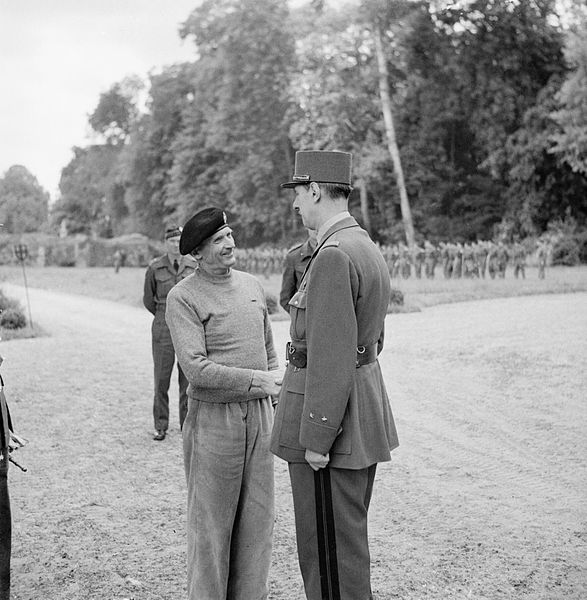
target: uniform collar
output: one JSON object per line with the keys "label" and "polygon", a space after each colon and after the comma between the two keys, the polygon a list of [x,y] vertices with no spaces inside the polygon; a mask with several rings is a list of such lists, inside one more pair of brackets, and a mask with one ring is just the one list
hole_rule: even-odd
{"label": "uniform collar", "polygon": [[317,246],[321,245],[330,229],[341,221],[347,218],[351,217],[349,211],[344,211],[337,214],[330,218],[324,223],[319,227],[317,234]]}

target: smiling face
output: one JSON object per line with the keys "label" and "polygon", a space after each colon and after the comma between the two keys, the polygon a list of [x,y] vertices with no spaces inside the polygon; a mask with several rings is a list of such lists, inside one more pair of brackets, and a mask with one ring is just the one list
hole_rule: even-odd
{"label": "smiling face", "polygon": [[232,229],[226,226],[214,234],[203,243],[202,246],[194,251],[194,255],[198,261],[201,269],[211,274],[226,274],[236,262],[236,258],[234,254],[235,242],[232,233]]}

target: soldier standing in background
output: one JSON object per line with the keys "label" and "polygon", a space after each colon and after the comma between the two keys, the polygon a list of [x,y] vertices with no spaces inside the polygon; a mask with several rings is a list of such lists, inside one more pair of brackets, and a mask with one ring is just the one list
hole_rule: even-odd
{"label": "soldier standing in background", "polygon": [[[0,600],[10,600],[10,573],[12,529],[10,501],[8,487],[9,452],[11,424],[10,415],[3,391],[3,382],[0,375]],[[0,365],[3,360],[0,356]]]}
{"label": "soldier standing in background", "polygon": [[496,275],[498,270],[497,255],[497,245],[492,241],[488,241],[488,251],[487,258],[488,272],[491,278],[494,279]]}
{"label": "soldier standing in background", "polygon": [[505,278],[506,269],[509,257],[508,251],[503,241],[500,241],[497,246],[496,252],[497,268],[498,278]]}
{"label": "soldier standing in background", "polygon": [[117,248],[114,253],[113,256],[113,262],[115,273],[118,273],[122,265],[122,252]]}
{"label": "soldier standing in background", "polygon": [[288,252],[285,258],[285,263],[282,277],[282,281],[279,301],[281,306],[289,313],[289,308],[288,303],[298,289],[305,269],[316,247],[316,231],[307,228],[308,234],[308,239],[304,242],[293,246]]}
{"label": "soldier standing in background", "polygon": [[488,250],[487,243],[482,240],[478,240],[474,246],[474,256],[477,267],[477,272],[481,278],[485,279],[486,270],[487,264],[487,260]]}
{"label": "soldier standing in background", "polygon": [[414,271],[416,279],[421,279],[422,273],[422,267],[424,263],[424,258],[425,252],[423,248],[417,244],[415,244],[412,251],[412,259],[414,266]]}
{"label": "soldier standing in background", "polygon": [[525,274],[526,252],[524,246],[517,239],[513,245],[512,252],[512,257],[514,269],[514,276],[517,280],[520,274],[524,280],[525,278]]}
{"label": "soldier standing in background", "polygon": [[429,240],[425,240],[424,245],[425,276],[429,279],[434,279],[435,273],[435,269],[437,258],[437,251],[433,244]]}
{"label": "soldier standing in background", "polygon": [[543,240],[539,240],[538,243],[537,253],[538,265],[538,279],[545,279],[545,269],[547,264],[548,254],[548,248],[547,243]]}
{"label": "soldier standing in background", "polygon": [[[154,259],[148,266],[145,276],[143,301],[144,305],[154,316],[152,327],[152,352],[154,364],[154,399],[153,403],[154,431],[153,439],[157,441],[165,440],[169,422],[169,398],[168,394],[173,367],[175,363],[175,353],[170,333],[165,320],[166,299],[169,292],[178,282],[194,272],[196,265],[195,260],[190,256],[182,256],[179,251],[181,228],[174,226],[166,228],[165,237],[166,254]],[[187,411],[187,390],[188,382],[178,362],[179,398],[179,413],[180,427],[182,427]]]}

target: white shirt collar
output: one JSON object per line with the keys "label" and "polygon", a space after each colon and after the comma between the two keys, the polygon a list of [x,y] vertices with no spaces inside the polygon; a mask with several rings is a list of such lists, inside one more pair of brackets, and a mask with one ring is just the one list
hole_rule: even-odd
{"label": "white shirt collar", "polygon": [[349,211],[344,211],[339,213],[338,213],[330,218],[324,223],[320,226],[317,232],[317,245],[321,244],[326,233],[333,225],[346,218],[351,216]]}

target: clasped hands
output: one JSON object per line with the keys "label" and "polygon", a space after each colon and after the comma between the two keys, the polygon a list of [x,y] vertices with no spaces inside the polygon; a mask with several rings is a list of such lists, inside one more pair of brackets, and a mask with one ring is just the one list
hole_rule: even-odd
{"label": "clasped hands", "polygon": [[[251,383],[251,391],[255,393],[260,393],[267,396],[271,396],[275,397],[279,395],[284,374],[284,369],[278,369],[270,371],[253,371],[253,375]],[[329,454],[323,455],[308,449],[305,450],[305,459],[314,471],[324,468],[329,464]]]}
{"label": "clasped hands", "polygon": [[284,369],[276,369],[278,370],[266,371],[254,370],[251,384],[251,391],[255,393],[260,393],[266,396],[275,396],[279,395],[284,375]]}

